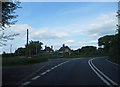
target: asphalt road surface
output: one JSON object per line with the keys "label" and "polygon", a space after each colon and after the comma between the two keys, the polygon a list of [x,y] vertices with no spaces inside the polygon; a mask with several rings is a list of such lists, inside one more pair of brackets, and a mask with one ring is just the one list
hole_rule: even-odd
{"label": "asphalt road surface", "polygon": [[45,66],[41,71],[36,74],[31,78],[30,78],[21,84],[20,87],[28,86],[29,87],[34,86],[32,87],[41,86],[39,87],[46,86],[84,86],[82,85],[91,86],[106,86],[111,87],[116,86],[114,87],[119,87],[120,83],[119,84],[120,80],[120,66],[117,64],[115,64],[107,60],[107,57],[98,57],[94,58],[75,58],[68,60],[62,59],[50,60],[51,63]]}

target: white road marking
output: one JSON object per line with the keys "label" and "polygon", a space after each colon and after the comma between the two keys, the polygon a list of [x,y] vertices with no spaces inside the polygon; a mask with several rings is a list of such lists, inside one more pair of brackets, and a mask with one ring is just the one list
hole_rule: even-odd
{"label": "white road marking", "polygon": [[57,66],[61,66],[59,63]]}
{"label": "white road marking", "polygon": [[37,76],[33,78],[30,80],[35,80],[39,78],[41,76]]}
{"label": "white road marking", "polygon": [[54,66],[55,69],[57,66]]}
{"label": "white road marking", "polygon": [[45,75],[46,73],[47,72],[43,72],[42,74],[41,72],[41,75]]}
{"label": "white road marking", "polygon": [[31,83],[32,82],[28,81],[24,83],[19,87],[23,87]]}
{"label": "white road marking", "polygon": [[51,69],[55,69],[53,66]]}
{"label": "white road marking", "polygon": [[[106,83],[107,85],[110,85],[110,83],[109,82],[111,82],[113,85],[117,85],[118,86],[119,85],[112,80],[110,78],[100,71],[97,67],[95,67],[95,65],[92,63],[92,61],[94,58],[89,60],[88,63],[91,68],[101,79],[103,82]],[[105,77],[105,79],[103,78],[102,75]],[[107,79],[106,81],[105,79]],[[94,68],[96,68],[94,69]],[[95,69],[97,69],[95,70]],[[98,73],[98,72],[100,72]],[[100,74],[102,74],[100,75]],[[109,80],[107,81],[107,80]],[[108,82],[108,81],[110,81]],[[91,63],[91,64],[90,64]],[[97,71],[96,70],[97,70]],[[100,73],[100,74],[99,74]]]}
{"label": "white road marking", "polygon": [[98,76],[105,84],[110,85],[110,83],[106,80],[94,69],[90,63],[90,59],[88,62],[88,63],[91,68]]}
{"label": "white road marking", "polygon": [[[45,70],[47,71],[42,73],[39,75],[44,75],[48,72],[49,72],[54,69],[58,67],[59,66],[60,66],[65,63],[69,62],[70,61],[67,61],[63,62],[55,66],[48,70]],[[28,81],[24,83],[19,87],[23,87],[31,83],[32,82]],[[36,76],[30,80],[35,80],[39,78],[40,77],[42,76]],[[44,66],[45,67],[45,65],[41,67],[41,70]]]}
{"label": "white road marking", "polygon": [[50,72],[52,70],[46,70],[46,72]]}
{"label": "white road marking", "polygon": [[[100,73],[108,80],[114,85],[119,85],[116,83],[103,73],[97,68],[95,66],[92,62],[91,60],[91,63],[96,70]],[[92,58],[92,60],[93,60],[93,59]]]}

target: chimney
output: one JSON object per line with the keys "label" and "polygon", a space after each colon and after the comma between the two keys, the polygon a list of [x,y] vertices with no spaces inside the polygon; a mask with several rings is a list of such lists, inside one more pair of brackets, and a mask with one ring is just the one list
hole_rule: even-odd
{"label": "chimney", "polygon": [[65,44],[63,44],[63,47],[65,47]]}
{"label": "chimney", "polygon": [[53,46],[51,44],[51,49],[53,49]]}
{"label": "chimney", "polygon": [[45,50],[47,46],[45,44]]}

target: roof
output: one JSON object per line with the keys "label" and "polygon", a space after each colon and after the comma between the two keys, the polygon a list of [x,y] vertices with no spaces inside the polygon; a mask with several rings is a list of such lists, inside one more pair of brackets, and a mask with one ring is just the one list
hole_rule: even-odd
{"label": "roof", "polygon": [[49,47],[47,47],[43,50],[46,51],[52,51],[54,50]]}
{"label": "roof", "polygon": [[63,47],[62,47],[58,50],[61,51],[65,51],[65,49],[69,49],[69,50],[71,49],[67,46]]}

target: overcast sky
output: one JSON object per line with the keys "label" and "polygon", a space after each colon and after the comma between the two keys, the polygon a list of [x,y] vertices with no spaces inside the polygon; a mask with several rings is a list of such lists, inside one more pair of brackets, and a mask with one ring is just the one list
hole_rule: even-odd
{"label": "overcast sky", "polygon": [[21,5],[22,8],[16,10],[16,14],[17,14],[20,16],[17,18],[18,22],[14,25],[13,25],[4,32],[7,34],[19,33],[20,35],[15,37],[15,39],[7,42],[7,46],[5,46],[3,47],[3,51],[8,52],[10,52],[10,44],[12,44],[12,51],[13,51],[20,47],[24,47],[24,46],[26,43],[26,30],[29,29],[29,41],[31,40],[35,41],[37,40],[41,42],[43,42],[43,49],[45,45],[49,46],[53,45],[54,50],[58,50],[62,45],[64,43],[72,49],[77,49],[82,47],[83,46],[88,46],[86,45],[93,46],[97,46],[97,42],[99,37],[106,35],[116,34],[115,33],[117,21],[116,15],[117,9],[117,2],[22,2]]}

